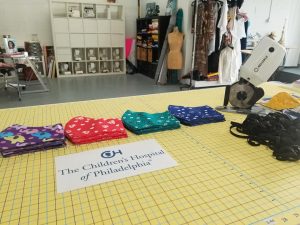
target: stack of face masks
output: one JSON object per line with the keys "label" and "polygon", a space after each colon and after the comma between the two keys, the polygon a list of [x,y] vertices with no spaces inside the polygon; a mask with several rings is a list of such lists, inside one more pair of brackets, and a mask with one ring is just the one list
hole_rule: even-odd
{"label": "stack of face masks", "polygon": [[101,119],[96,119],[85,117],[75,117],[68,122],[65,127],[65,132],[66,136],[72,143],[77,144],[85,144],[100,141],[110,140],[113,139],[126,138],[127,134],[122,122],[120,119],[107,119],[99,118]]}
{"label": "stack of face masks", "polygon": [[216,111],[210,107],[209,106],[191,107],[178,106],[170,105],[168,108],[169,112],[179,120],[182,124],[190,126],[194,126],[204,124],[219,122],[225,121],[224,115]]}
{"label": "stack of face masks", "polygon": [[122,115],[122,120],[126,128],[136,134],[143,134],[162,131],[166,130],[170,130],[180,128],[180,122],[173,116],[167,111],[162,113],[158,113],[152,114],[144,112],[135,112],[128,110]]}
{"label": "stack of face masks", "polygon": [[40,127],[31,127],[20,125],[13,125],[0,132],[0,150],[3,157],[5,157],[43,150],[54,148],[57,148],[65,146],[65,139],[64,132],[62,124],[56,124],[56,125]]}

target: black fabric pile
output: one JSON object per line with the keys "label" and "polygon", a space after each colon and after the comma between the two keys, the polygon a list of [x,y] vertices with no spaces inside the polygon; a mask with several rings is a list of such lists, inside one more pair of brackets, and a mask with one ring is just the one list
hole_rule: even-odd
{"label": "black fabric pile", "polygon": [[253,146],[265,145],[269,147],[273,151],[273,155],[277,160],[284,161],[296,161],[300,159],[300,118],[294,119],[282,113],[271,113],[265,116],[261,116],[256,114],[249,114],[245,120],[242,124],[234,122],[231,122],[230,133],[235,136],[241,138],[247,139],[248,143]]}

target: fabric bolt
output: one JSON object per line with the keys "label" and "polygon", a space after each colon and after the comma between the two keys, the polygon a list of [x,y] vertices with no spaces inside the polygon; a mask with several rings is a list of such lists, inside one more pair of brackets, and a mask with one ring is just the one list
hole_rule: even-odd
{"label": "fabric bolt", "polygon": [[79,116],[71,119],[65,126],[65,135],[72,143],[77,144],[84,144],[101,141],[109,140],[113,139],[126,138],[128,137],[125,129],[123,124],[121,120],[117,118],[113,119],[103,119],[105,118],[96,119],[87,117]]}
{"label": "fabric bolt", "polygon": [[224,115],[216,111],[210,107],[209,106],[189,107],[171,105],[168,108],[169,112],[179,120],[182,124],[190,126],[196,126],[198,125],[225,121]]}
{"label": "fabric bolt", "polygon": [[173,116],[167,111],[162,113],[156,113],[152,114],[144,112],[136,112],[129,110],[128,110],[122,115],[122,120],[126,128],[136,134],[145,134],[149,133],[162,131],[175,129],[180,128],[180,122]]}
{"label": "fabric bolt", "polygon": [[48,126],[38,127],[30,127],[16,124],[6,128],[0,134],[0,150],[3,157],[6,157],[16,155],[48,149],[57,148],[65,146],[65,139],[64,132],[62,124],[57,124]]}

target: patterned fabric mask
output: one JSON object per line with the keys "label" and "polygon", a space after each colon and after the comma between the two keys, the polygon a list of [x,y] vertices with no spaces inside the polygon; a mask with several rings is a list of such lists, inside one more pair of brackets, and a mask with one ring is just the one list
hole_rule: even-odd
{"label": "patterned fabric mask", "polygon": [[204,124],[219,122],[225,121],[224,115],[216,111],[210,107],[209,106],[191,107],[178,106],[170,105],[168,108],[169,112],[178,119],[179,119],[182,124],[190,126],[194,126]]}
{"label": "patterned fabric mask", "polygon": [[20,125],[13,125],[0,132],[0,150],[3,157],[5,157],[43,150],[54,148],[57,148],[65,146],[65,139],[64,132],[62,124],[55,124],[55,125],[39,127],[31,127]]}
{"label": "patterned fabric mask", "polygon": [[143,134],[162,131],[166,130],[170,130],[180,128],[180,122],[173,116],[167,111],[162,113],[158,113],[152,114],[144,112],[136,112],[128,110],[122,115],[122,120],[126,128],[136,134]]}
{"label": "patterned fabric mask", "polygon": [[77,144],[85,144],[100,141],[123,138],[127,138],[127,134],[122,122],[120,119],[107,119],[99,118],[101,119],[96,119],[85,117],[79,116],[81,117],[76,117],[72,119],[66,124],[65,129],[65,135],[72,143]]}

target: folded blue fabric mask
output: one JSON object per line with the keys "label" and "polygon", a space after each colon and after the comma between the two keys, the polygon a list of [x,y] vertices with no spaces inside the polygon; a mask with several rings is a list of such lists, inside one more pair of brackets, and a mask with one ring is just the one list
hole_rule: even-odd
{"label": "folded blue fabric mask", "polygon": [[218,112],[212,108],[208,106],[190,107],[189,107],[170,105],[168,108],[169,112],[179,120],[182,124],[190,126],[194,126],[204,124],[219,122],[225,121],[224,115]]}

